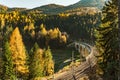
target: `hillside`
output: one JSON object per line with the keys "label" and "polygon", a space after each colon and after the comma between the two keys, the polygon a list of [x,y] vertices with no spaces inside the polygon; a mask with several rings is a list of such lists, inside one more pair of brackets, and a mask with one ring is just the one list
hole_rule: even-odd
{"label": "hillside", "polygon": [[91,14],[92,10],[94,12],[92,14],[98,12],[100,12],[100,8],[101,10],[104,4],[104,0],[80,0],[80,1],[74,4],[67,6],[59,5],[55,4],[51,4],[45,5],[31,9],[21,8],[9,8],[5,6],[1,5],[0,6],[0,11],[1,9],[0,13],[1,12],[9,11],[7,12],[13,11],[17,11],[15,10],[27,13],[31,13],[44,14],[53,14],[51,15],[56,14],[62,13],[77,14],[75,13],[79,14],[83,14],[86,13],[86,9],[88,14],[89,12]]}
{"label": "hillside", "polygon": [[15,7],[13,8],[9,8],[8,11],[26,11],[28,9],[24,8],[19,8]]}
{"label": "hillside", "polygon": [[0,12],[6,12],[8,9],[8,7],[0,4]]}
{"label": "hillside", "polygon": [[49,5],[44,5],[40,7],[34,8],[34,9],[47,10],[59,8],[63,8],[65,6],[61,5],[53,4],[47,4]]}
{"label": "hillside", "polygon": [[50,4],[42,6],[35,8],[34,8],[28,11],[32,12],[30,11],[36,11],[43,14],[56,14],[60,12],[61,10],[62,9],[66,7],[62,5],[53,4]]}
{"label": "hillside", "polygon": [[73,8],[82,7],[96,7],[100,9],[104,6],[104,0],[82,0],[72,5],[68,6],[69,7]]}
{"label": "hillside", "polygon": [[82,14],[86,13],[85,9],[86,10],[87,8],[87,12],[90,13],[91,13],[92,9],[94,14],[94,12],[99,12],[100,10],[100,8],[101,10],[104,4],[104,1],[102,0],[82,0],[74,4],[67,6],[58,5],[54,4],[50,4],[35,8],[34,8],[28,11],[32,12],[31,11],[33,12],[36,11],[42,14],[51,14],[66,13],[75,14],[76,12],[80,12],[80,15],[82,10],[83,13]]}
{"label": "hillside", "polygon": [[78,7],[80,8],[72,9],[68,10],[63,13],[66,13],[72,15],[74,14],[79,15],[91,14],[95,15],[93,14],[101,12],[98,8],[94,7]]}
{"label": "hillside", "polygon": [[0,4],[0,12],[5,12],[18,11],[26,11],[28,9],[24,8],[17,8],[19,7],[10,8],[6,6]]}

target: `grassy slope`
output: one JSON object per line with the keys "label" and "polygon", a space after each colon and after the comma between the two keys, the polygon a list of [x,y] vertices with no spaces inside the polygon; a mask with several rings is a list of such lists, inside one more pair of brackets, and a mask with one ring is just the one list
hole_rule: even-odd
{"label": "grassy slope", "polygon": [[[72,53],[72,49],[67,49],[63,50],[52,50],[53,56],[53,58],[55,62],[55,72],[59,71],[59,70],[68,65],[72,62],[70,61],[65,63],[64,61],[69,60],[67,59],[71,59]],[[73,53],[75,54],[75,59],[79,59],[79,53],[77,52]]]}

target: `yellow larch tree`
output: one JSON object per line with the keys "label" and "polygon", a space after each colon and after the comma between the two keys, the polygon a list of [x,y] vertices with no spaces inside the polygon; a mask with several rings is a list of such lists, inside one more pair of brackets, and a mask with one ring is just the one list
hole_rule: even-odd
{"label": "yellow larch tree", "polygon": [[61,35],[63,36],[60,36],[60,42],[62,42],[66,43],[67,41],[67,37],[65,35]]}
{"label": "yellow larch tree", "polygon": [[53,28],[55,29],[50,29],[48,32],[48,34],[51,40],[52,39],[58,38],[59,34],[59,32],[60,32],[58,28]]}
{"label": "yellow larch tree", "polygon": [[10,47],[12,55],[13,64],[14,66],[14,70],[16,74],[17,77],[21,77],[29,72],[28,70],[28,66],[26,64],[27,59],[27,55],[25,47],[23,43],[21,33],[20,35],[19,29],[17,26],[12,33],[10,37]]}
{"label": "yellow larch tree", "polygon": [[44,24],[41,24],[40,27],[40,35],[43,37],[47,35],[47,31]]}

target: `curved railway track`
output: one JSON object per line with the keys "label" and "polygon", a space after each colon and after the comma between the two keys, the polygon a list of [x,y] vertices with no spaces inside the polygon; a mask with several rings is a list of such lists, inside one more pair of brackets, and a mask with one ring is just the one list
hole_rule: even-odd
{"label": "curved railway track", "polygon": [[84,47],[88,49],[87,50],[91,53],[86,57],[86,61],[82,62],[78,67],[74,66],[72,67],[75,67],[67,71],[61,73],[60,72],[58,76],[58,74],[54,74],[54,78],[52,79],[48,79],[51,80],[78,80],[82,77],[88,73],[88,71],[89,71],[95,66],[97,62],[97,58],[95,56],[97,53],[98,52],[94,49],[95,48],[86,43],[78,43],[81,45],[86,46]]}

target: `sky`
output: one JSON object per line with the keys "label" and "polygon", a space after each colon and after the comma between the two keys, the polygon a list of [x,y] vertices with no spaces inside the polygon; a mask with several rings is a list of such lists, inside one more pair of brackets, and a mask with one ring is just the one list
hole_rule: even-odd
{"label": "sky", "polygon": [[67,6],[75,3],[81,0],[0,0],[0,4],[10,7],[10,8],[15,7],[29,8],[29,9],[37,7],[44,5],[50,4],[54,4],[52,3],[57,4]]}

